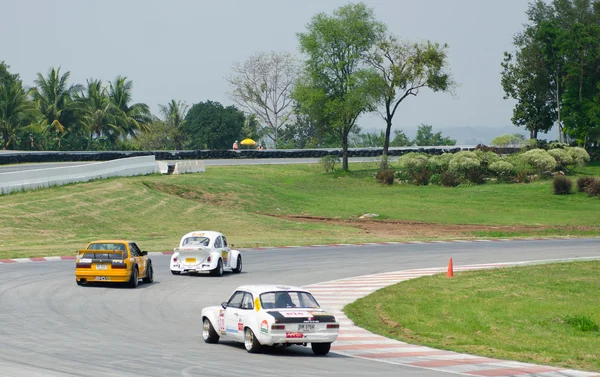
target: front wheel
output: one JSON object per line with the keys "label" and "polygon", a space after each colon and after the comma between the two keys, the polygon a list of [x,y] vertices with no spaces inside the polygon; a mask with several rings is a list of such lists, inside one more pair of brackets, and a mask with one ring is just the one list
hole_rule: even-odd
{"label": "front wheel", "polygon": [[129,286],[132,288],[136,288],[138,285],[139,281],[138,276],[138,272],[137,268],[133,268],[131,274],[131,276],[129,282]]}
{"label": "front wheel", "polygon": [[222,261],[220,258],[218,261],[217,267],[212,271],[213,275],[219,277],[223,275],[223,266]]}
{"label": "front wheel", "polygon": [[219,339],[219,335],[217,333],[214,329],[209,319],[208,318],[204,318],[203,323],[203,333],[202,331],[203,338],[206,343],[217,343]]}
{"label": "front wheel", "polygon": [[153,282],[154,277],[153,276],[153,269],[152,264],[149,264],[149,265],[146,272],[146,277],[143,278],[143,282],[148,284]]}
{"label": "front wheel", "polygon": [[253,332],[250,328],[246,328],[245,330],[244,337],[244,343],[246,350],[250,353],[256,353],[260,351],[261,347],[261,346],[254,333]]}
{"label": "front wheel", "polygon": [[331,347],[331,343],[311,343],[311,347],[315,355],[325,355],[329,353]]}
{"label": "front wheel", "polygon": [[237,260],[236,269],[235,267],[232,271],[235,273],[240,273],[242,270],[242,259],[241,255],[238,255]]}

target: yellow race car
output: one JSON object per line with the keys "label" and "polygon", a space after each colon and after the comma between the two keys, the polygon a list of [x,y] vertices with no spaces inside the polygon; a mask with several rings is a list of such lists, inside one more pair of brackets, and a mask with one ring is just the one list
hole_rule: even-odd
{"label": "yellow race car", "polygon": [[75,275],[77,284],[82,285],[95,282],[105,282],[126,283],[133,288],[137,287],[140,278],[145,283],[153,283],[153,269],[151,260],[147,255],[147,251],[143,251],[137,246],[135,242],[123,240],[100,240],[89,243],[85,249],[79,250],[76,259]]}

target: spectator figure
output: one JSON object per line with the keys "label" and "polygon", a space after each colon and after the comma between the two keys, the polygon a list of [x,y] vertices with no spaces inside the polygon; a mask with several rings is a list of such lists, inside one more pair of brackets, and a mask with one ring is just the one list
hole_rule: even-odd
{"label": "spectator figure", "polygon": [[233,144],[233,150],[238,150],[238,142],[236,139],[235,142]]}
{"label": "spectator figure", "polygon": [[259,144],[257,149],[259,150],[263,150],[263,148],[261,144]]}

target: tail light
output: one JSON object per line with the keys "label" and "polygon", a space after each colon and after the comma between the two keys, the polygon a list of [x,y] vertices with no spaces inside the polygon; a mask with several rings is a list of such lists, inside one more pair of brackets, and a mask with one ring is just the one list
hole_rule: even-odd
{"label": "tail light", "polygon": [[339,329],[339,324],[327,324],[327,329]]}
{"label": "tail light", "polygon": [[173,262],[177,262],[178,260],[177,256],[176,255],[173,259]]}
{"label": "tail light", "polygon": [[112,265],[112,269],[126,269],[127,267],[128,266],[124,263],[113,263]]}
{"label": "tail light", "polygon": [[283,330],[285,329],[285,325],[279,325],[273,324],[271,327],[272,330]]}
{"label": "tail light", "polygon": [[206,261],[210,263],[212,261],[212,257],[209,255],[206,260]]}
{"label": "tail light", "polygon": [[80,262],[76,263],[76,268],[91,268],[91,263],[83,263]]}

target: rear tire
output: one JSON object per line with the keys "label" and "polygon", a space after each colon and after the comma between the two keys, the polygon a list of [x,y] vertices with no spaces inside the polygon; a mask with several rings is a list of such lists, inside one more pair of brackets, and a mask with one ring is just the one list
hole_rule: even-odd
{"label": "rear tire", "polygon": [[203,338],[206,343],[210,343],[213,344],[218,342],[219,340],[219,336],[212,325],[209,319],[204,317],[203,322],[203,333],[202,331]]}
{"label": "rear tire", "polygon": [[321,356],[325,355],[329,353],[331,347],[331,343],[311,343],[311,347],[315,355],[319,355]]}
{"label": "rear tire", "polygon": [[238,255],[237,260],[236,268],[232,270],[235,273],[240,273],[242,270],[242,259],[241,255]]}
{"label": "rear tire", "polygon": [[222,259],[219,259],[217,267],[212,271],[213,275],[214,276],[219,277],[223,275],[223,268]]}
{"label": "rear tire", "polygon": [[256,353],[260,352],[261,348],[262,348],[259,342],[253,332],[250,328],[246,328],[244,332],[244,343],[246,350],[250,353]]}
{"label": "rear tire", "polygon": [[132,270],[131,275],[129,282],[129,286],[132,288],[136,288],[138,286],[139,282],[138,275],[138,271],[136,267],[135,266]]}
{"label": "rear tire", "polygon": [[143,282],[147,284],[148,284],[152,283],[154,279],[153,272],[153,268],[151,262],[148,266],[146,273],[146,277],[143,278]]}
{"label": "rear tire", "polygon": [[83,281],[79,280],[76,279],[76,282],[78,286],[82,286],[84,285]]}
{"label": "rear tire", "polygon": [[180,275],[181,273],[181,271],[177,271],[171,270],[171,273],[174,275]]}

